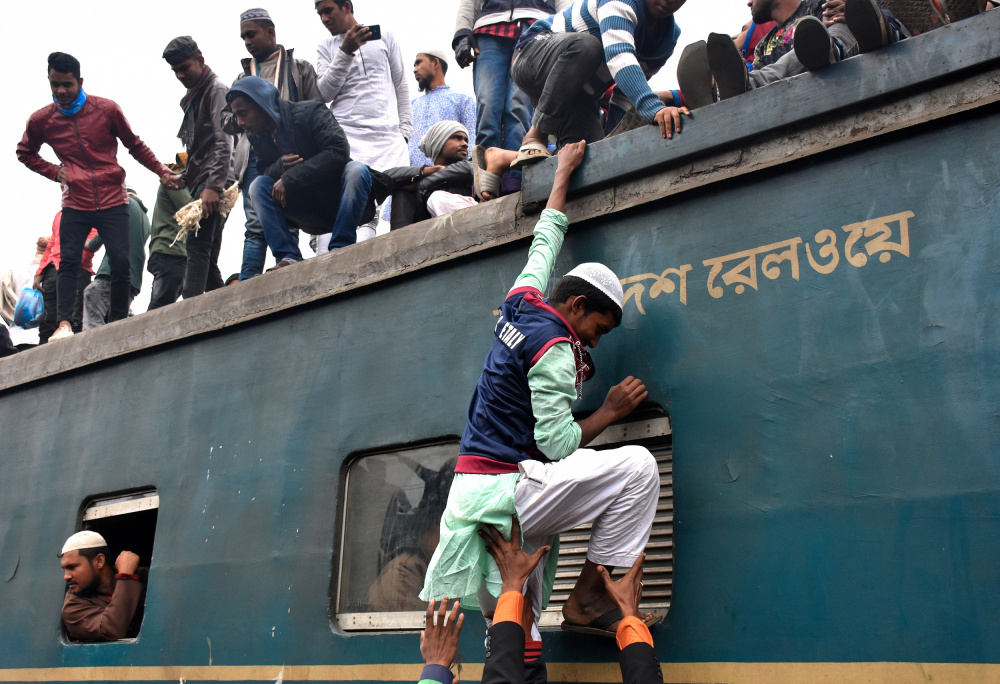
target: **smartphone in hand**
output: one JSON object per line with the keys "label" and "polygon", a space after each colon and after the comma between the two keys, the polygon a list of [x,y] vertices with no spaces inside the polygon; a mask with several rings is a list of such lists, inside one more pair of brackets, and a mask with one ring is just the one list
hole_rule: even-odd
{"label": "smartphone in hand", "polygon": [[381,28],[379,24],[374,24],[366,26],[371,32],[367,40],[381,40]]}

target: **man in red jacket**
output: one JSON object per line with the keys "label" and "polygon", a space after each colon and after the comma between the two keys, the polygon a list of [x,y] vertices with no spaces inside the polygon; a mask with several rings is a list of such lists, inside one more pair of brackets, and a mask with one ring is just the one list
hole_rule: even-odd
{"label": "man in red jacket", "polygon": [[[48,56],[48,75],[54,102],[32,114],[17,150],[18,159],[30,169],[62,185],[61,260],[57,283],[57,300],[59,327],[49,340],[72,336],[71,315],[84,242],[92,227],[96,228],[104,243],[111,266],[111,298],[109,320],[114,321],[127,317],[130,281],[129,260],[128,200],[125,187],[125,172],[117,162],[118,139],[136,160],[158,175],[163,184],[175,189],[183,186],[182,180],[156,159],[152,151],[132,131],[121,109],[112,100],[84,94],[79,60],[67,54],[56,52]],[[58,166],[39,156],[41,145],[46,143],[52,147],[62,165]]]}

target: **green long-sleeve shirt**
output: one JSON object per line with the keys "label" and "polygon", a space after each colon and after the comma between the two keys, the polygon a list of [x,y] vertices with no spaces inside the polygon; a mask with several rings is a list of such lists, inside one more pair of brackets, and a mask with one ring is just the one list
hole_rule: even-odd
{"label": "green long-sleeve shirt", "polygon": [[[491,594],[499,596],[502,583],[495,563],[486,552],[476,532],[482,524],[492,524],[509,538],[511,531],[511,515],[515,513],[514,495],[519,473],[490,475],[455,474],[447,508],[442,518],[440,541],[429,565],[420,598],[425,601],[445,597],[460,598],[464,607],[479,608],[477,593],[484,580]],[[572,416],[571,405],[576,399],[576,363],[570,343],[554,344],[535,364],[528,374],[532,408],[536,421],[534,436],[538,447],[549,459],[558,460],[575,452],[580,447],[581,429]],[[545,209],[536,225],[527,263],[512,287],[532,286],[543,292],[547,286],[569,223],[563,212]],[[544,574],[542,604],[547,605],[558,560],[558,544],[549,555]]]}

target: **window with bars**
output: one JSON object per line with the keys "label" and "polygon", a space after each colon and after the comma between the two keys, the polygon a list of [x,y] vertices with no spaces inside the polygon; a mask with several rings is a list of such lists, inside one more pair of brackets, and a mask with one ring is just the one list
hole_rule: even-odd
{"label": "window with bars", "polygon": [[[660,493],[643,567],[643,600],[639,607],[648,612],[666,614],[670,606],[672,583],[673,560],[672,437],[669,417],[659,414],[641,420],[610,426],[587,447],[601,450],[637,443],[649,449],[659,465]],[[561,610],[571,591],[586,559],[591,527],[589,523],[560,534],[559,559],[556,577],[549,603],[539,622],[540,627],[557,627],[563,620]],[[612,575],[616,578],[625,573],[629,568],[620,568]]]}
{"label": "window with bars", "polygon": [[[354,460],[348,468],[345,489],[339,572],[332,591],[333,611],[341,628],[350,631],[417,630],[424,626],[424,608],[416,597],[433,548],[458,450],[458,442],[448,442],[367,455]],[[631,444],[645,445],[659,462],[660,496],[644,564],[642,609],[664,615],[670,606],[673,562],[672,439],[670,421],[660,410],[634,415],[628,422],[608,427],[587,448],[604,449]],[[591,525],[585,525],[561,534],[557,576],[549,604],[540,621],[540,627],[556,627],[562,622],[561,609],[585,561]]]}

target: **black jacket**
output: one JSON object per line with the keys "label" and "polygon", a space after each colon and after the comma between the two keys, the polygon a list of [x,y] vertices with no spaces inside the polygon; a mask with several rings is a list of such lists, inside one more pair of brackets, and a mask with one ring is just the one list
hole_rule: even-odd
{"label": "black jacket", "polygon": [[[300,193],[310,193],[323,194],[331,188],[338,188],[344,168],[351,161],[349,141],[330,111],[323,102],[309,101],[295,103],[282,100],[277,102],[280,113],[279,130],[273,135],[248,136],[256,156],[259,173],[275,179],[281,179],[289,195]],[[300,155],[304,162],[285,170],[281,163],[282,155],[275,140],[281,133],[285,135],[293,153]]]}
{"label": "black jacket", "polygon": [[414,178],[420,177],[417,183],[417,191],[424,203],[433,191],[442,190],[459,195],[473,197],[473,169],[471,160],[465,160],[451,164],[440,170],[429,175],[421,175],[424,167],[420,166],[410,167],[398,167],[387,169],[383,173],[393,181],[393,192],[412,183]]}

